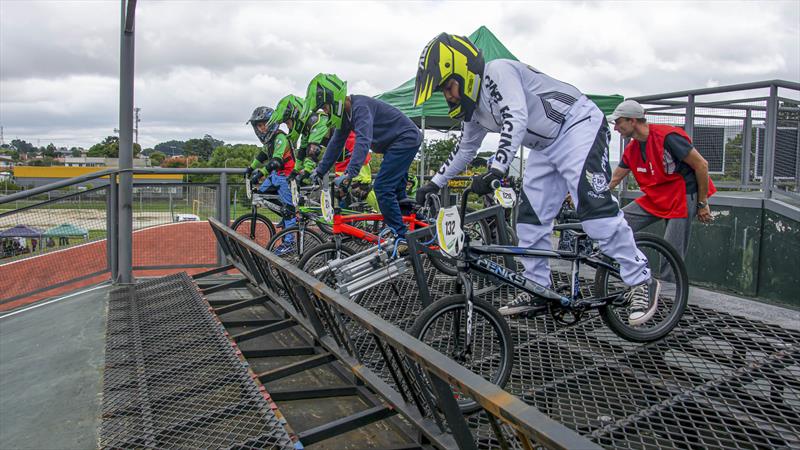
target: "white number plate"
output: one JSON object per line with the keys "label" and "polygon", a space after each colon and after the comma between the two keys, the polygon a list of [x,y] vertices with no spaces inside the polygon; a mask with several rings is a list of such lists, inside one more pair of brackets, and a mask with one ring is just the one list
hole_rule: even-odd
{"label": "white number plate", "polygon": [[463,231],[461,227],[459,212],[456,206],[440,209],[437,218],[436,222],[438,243],[441,251],[448,256],[455,257],[460,253],[463,247],[464,238]]}
{"label": "white number plate", "polygon": [[252,190],[251,181],[249,177],[246,177],[245,182],[245,190],[248,200],[252,199]]}
{"label": "white number plate", "polygon": [[328,190],[323,187],[323,188],[320,194],[320,203],[322,215],[324,219],[328,222],[332,222],[334,213],[333,212],[333,207],[330,200]]}
{"label": "white number plate", "polygon": [[299,202],[299,196],[297,184],[295,180],[291,180],[290,183],[291,198],[293,206],[298,206]]}
{"label": "white number plate", "polygon": [[494,193],[495,200],[504,208],[512,208],[516,202],[516,194],[512,188],[504,187],[498,187]]}

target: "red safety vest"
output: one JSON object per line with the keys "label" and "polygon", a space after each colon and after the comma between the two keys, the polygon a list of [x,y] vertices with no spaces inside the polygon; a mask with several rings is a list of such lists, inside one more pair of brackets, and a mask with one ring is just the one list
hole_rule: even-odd
{"label": "red safety vest", "polygon": [[[644,195],[635,200],[642,208],[655,216],[667,219],[676,218],[684,218],[688,216],[686,201],[686,186],[683,176],[677,172],[669,174],[664,171],[664,145],[667,135],[671,133],[677,133],[692,143],[690,138],[683,129],[667,125],[661,125],[649,124],[649,133],[646,143],[646,160],[642,159],[640,144],[635,138],[625,148],[622,161],[632,172]],[[708,198],[712,196],[717,190],[709,176]]]}

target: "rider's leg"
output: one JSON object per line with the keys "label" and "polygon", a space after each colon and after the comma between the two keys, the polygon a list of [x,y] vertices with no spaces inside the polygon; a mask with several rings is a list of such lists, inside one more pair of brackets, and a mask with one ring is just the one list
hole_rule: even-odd
{"label": "rider's leg", "polygon": [[405,188],[405,177],[417,151],[416,147],[404,149],[390,147],[385,154],[373,186],[378,202],[379,207],[384,217],[384,223],[394,231],[399,237],[405,237],[406,227],[402,220],[397,193],[399,187]]}
{"label": "rider's leg", "polygon": [[[517,223],[516,230],[520,247],[541,250],[552,250],[552,242],[551,238],[553,221],[567,192],[566,184],[556,171],[554,167],[541,153],[532,151],[527,159]],[[549,262],[547,258],[520,258],[524,271],[525,276],[544,286],[550,286],[551,282]]]}
{"label": "rider's leg", "polygon": [[586,102],[574,105],[564,124],[566,131],[552,144],[544,152],[566,181],[584,230],[591,238],[597,241],[604,253],[619,262],[622,280],[629,285],[637,285],[646,281],[651,277],[645,256],[636,247],[632,231],[619,208],[617,201],[611,194],[608,186],[611,176],[608,154],[609,131],[607,122],[601,111],[586,99]]}
{"label": "rider's leg", "polygon": [[[294,206],[292,202],[291,190],[288,184],[287,177],[276,173],[271,176],[273,185],[278,186],[278,193],[280,200],[284,207],[285,212],[283,219],[284,229],[295,225],[296,219],[293,213],[294,211]],[[284,243],[289,244],[293,242],[294,237],[291,233],[284,238]]]}

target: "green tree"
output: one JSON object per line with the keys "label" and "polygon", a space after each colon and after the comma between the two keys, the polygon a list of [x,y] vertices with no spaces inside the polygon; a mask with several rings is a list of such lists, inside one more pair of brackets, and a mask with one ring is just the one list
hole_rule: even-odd
{"label": "green tree", "polygon": [[214,149],[211,141],[204,139],[191,139],[185,142],[184,151],[186,155],[198,156],[199,160],[206,161],[209,159]]}
{"label": "green tree", "polygon": [[17,139],[12,139],[11,143],[17,150],[19,153],[23,153],[27,154],[31,153],[35,153],[36,149],[33,145],[23,140]]}
{"label": "green tree", "polygon": [[[116,136],[107,136],[102,142],[94,145],[88,150],[87,156],[92,157],[98,157],[119,158],[119,138]],[[141,151],[141,145],[134,143],[133,148],[133,157],[137,156]]]}
{"label": "green tree", "polygon": [[71,156],[74,157],[80,157],[82,153],[81,150],[83,149],[76,147],[72,147],[70,150]]}
{"label": "green tree", "polygon": [[185,142],[176,140],[172,140],[164,142],[155,145],[154,150],[162,152],[168,156],[175,156],[184,154],[184,148]]}
{"label": "green tree", "polygon": [[458,142],[459,138],[454,135],[450,135],[443,139],[437,139],[425,142],[423,153],[424,152],[425,165],[426,171],[437,171],[453,151]]}
{"label": "green tree", "polygon": [[45,149],[43,152],[43,155],[48,157],[55,158],[58,156],[58,152],[56,146],[51,142]]}
{"label": "green tree", "polygon": [[150,155],[149,157],[151,162],[151,166],[161,166],[165,159],[166,159],[166,155],[162,152],[158,151],[153,151]]}

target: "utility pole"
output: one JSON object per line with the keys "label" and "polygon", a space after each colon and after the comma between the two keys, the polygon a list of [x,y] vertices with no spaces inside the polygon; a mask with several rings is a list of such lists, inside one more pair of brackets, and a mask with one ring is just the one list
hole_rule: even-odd
{"label": "utility pole", "polygon": [[0,126],[0,146],[5,146],[4,136],[3,131],[3,126]]}

